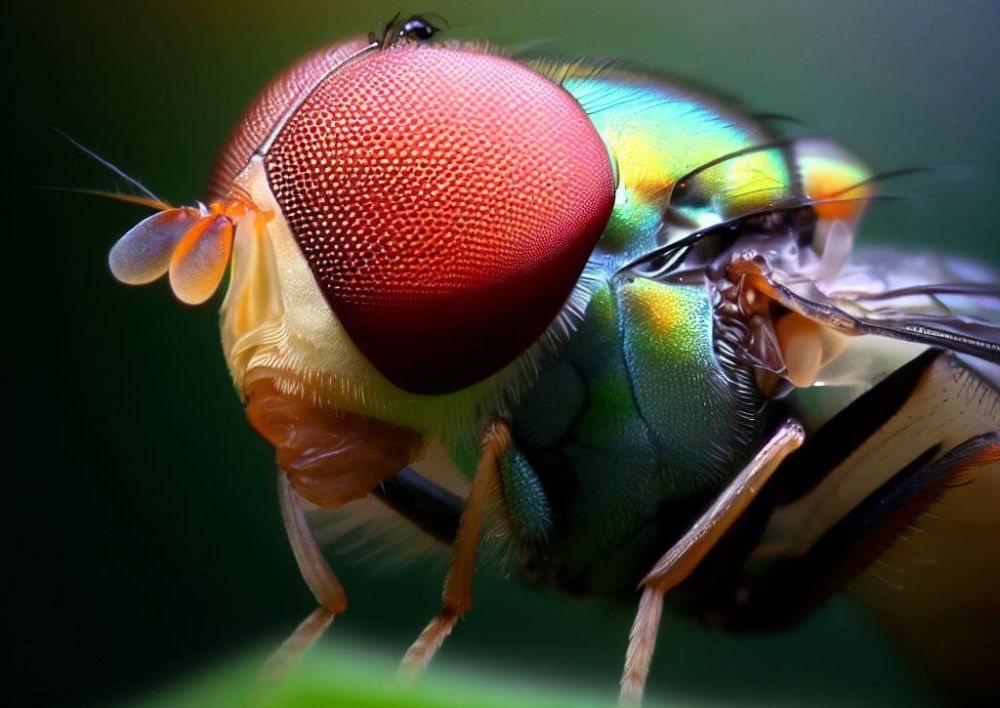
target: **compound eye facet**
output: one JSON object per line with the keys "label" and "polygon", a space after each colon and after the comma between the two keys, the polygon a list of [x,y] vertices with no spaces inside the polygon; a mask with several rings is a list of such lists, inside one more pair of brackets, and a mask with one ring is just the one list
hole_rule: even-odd
{"label": "compound eye facet", "polygon": [[247,165],[252,156],[279,125],[300,98],[305,95],[319,82],[332,71],[366,47],[366,43],[360,38],[354,38],[325,48],[306,56],[268,84],[239,120],[218,159],[210,184],[209,198],[222,199],[227,196],[234,179]]}
{"label": "compound eye facet", "polygon": [[434,47],[390,49],[354,59],[324,80],[289,118],[264,157],[272,191],[329,304],[361,352],[390,381],[409,392],[433,394],[462,389],[502,369],[540,337],[565,304],[611,212],[614,188],[612,169],[606,146],[581,107],[560,87],[522,65],[500,57]]}

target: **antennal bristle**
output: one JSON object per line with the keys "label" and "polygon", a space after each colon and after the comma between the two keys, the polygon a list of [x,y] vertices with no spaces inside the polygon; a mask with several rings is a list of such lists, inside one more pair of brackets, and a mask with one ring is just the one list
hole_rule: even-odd
{"label": "antennal bristle", "polygon": [[52,128],[55,132],[87,155],[105,167],[137,189],[154,202],[162,204],[167,203],[159,197],[138,180],[132,177],[113,164],[57,128]]}
{"label": "antennal bristle", "polygon": [[66,192],[100,197],[122,202],[146,207],[155,210],[164,211],[174,207],[170,204],[163,201],[140,196],[100,190],[44,185],[37,185],[36,188],[54,191]]}

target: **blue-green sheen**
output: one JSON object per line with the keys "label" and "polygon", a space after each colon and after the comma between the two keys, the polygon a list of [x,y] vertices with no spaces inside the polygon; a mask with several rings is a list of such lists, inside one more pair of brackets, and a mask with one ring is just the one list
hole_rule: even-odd
{"label": "blue-green sheen", "polygon": [[[762,125],[724,102],[665,79],[612,69],[594,74],[585,67],[578,67],[562,80],[562,85],[579,101],[607,145],[616,169],[617,186],[612,214],[596,252],[618,263],[637,257],[661,244],[667,236],[662,228],[667,205],[677,209],[697,227],[708,226],[780,199],[789,193],[792,179],[784,152],[772,148],[733,157],[698,175],[696,182],[701,198],[690,205],[671,204],[671,191],[676,181],[711,161],[772,142],[775,136]],[[558,75],[557,69],[549,67],[549,72]]]}
{"label": "blue-green sheen", "polygon": [[[744,462],[753,440],[753,419],[763,404],[746,368],[721,356],[708,284],[672,285],[618,272],[622,265],[677,237],[668,215],[672,209],[695,229],[764,207],[789,193],[790,173],[784,152],[769,149],[731,156],[774,139],[768,130],[729,105],[663,79],[615,69],[596,71],[588,65],[541,61],[532,65],[564,86],[579,101],[608,147],[617,180],[613,214],[587,268],[589,300],[581,323],[554,359],[548,360],[536,384],[524,393],[511,415],[516,448],[502,466],[504,488],[516,536],[536,542],[542,533],[546,544],[528,544],[537,551],[532,571],[570,590],[609,592],[631,588],[665,545]],[[724,155],[728,158],[691,178],[692,171]],[[672,195],[673,185],[683,178],[685,188]]]}
{"label": "blue-green sheen", "polygon": [[552,529],[552,518],[551,509],[543,487],[535,471],[517,447],[510,449],[501,460],[500,466],[504,497],[507,501],[506,508],[516,533],[521,540],[531,542],[545,540]]}
{"label": "blue-green sheen", "polygon": [[548,495],[555,523],[548,537],[548,558],[558,558],[560,582],[598,591],[613,591],[633,582],[638,571],[663,541],[661,516],[664,503],[716,491],[725,481],[727,470],[743,456],[738,438],[747,401],[740,399],[735,383],[723,368],[715,351],[711,303],[706,288],[663,284],[641,279],[628,282],[613,279],[608,271],[604,280],[597,288],[582,323],[558,362],[546,370],[516,409],[512,419],[519,451],[530,463]]}

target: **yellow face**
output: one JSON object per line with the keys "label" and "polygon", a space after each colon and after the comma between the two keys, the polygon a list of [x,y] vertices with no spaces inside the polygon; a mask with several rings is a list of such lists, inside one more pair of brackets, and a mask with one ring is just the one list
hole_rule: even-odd
{"label": "yellow face", "polygon": [[227,362],[237,388],[243,394],[255,380],[272,378],[279,390],[331,409],[373,417],[410,428],[426,435],[447,430],[468,417],[480,418],[500,387],[517,377],[516,364],[473,386],[451,394],[436,396],[421,396],[401,390],[379,373],[357,348],[325,300],[307,262],[270,190],[260,157],[255,157],[234,182],[235,189],[249,196],[258,211],[274,214],[270,220],[244,218],[237,226],[233,249],[232,276],[221,314],[222,341]]}
{"label": "yellow face", "polygon": [[151,227],[127,235],[116,249],[127,282],[149,282],[168,270],[175,293],[188,303],[204,302],[220,284],[231,254],[232,278],[222,312],[222,340],[231,375],[244,399],[256,381],[271,380],[280,393],[329,409],[403,426],[426,437],[461,427],[478,430],[488,414],[498,415],[537,369],[539,353],[569,328],[563,318],[580,313],[580,278],[613,208],[614,176],[606,145],[579,103],[561,87],[523,65],[473,46],[402,45],[385,48],[353,39],[307,57],[268,87],[244,115],[219,159],[209,207],[169,209]]}

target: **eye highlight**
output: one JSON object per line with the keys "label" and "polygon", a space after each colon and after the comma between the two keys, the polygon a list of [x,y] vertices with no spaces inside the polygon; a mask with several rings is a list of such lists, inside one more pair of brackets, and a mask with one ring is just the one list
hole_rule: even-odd
{"label": "eye highlight", "polygon": [[325,79],[288,120],[265,157],[271,189],[327,300],[359,349],[383,375],[405,391],[436,393],[463,388],[498,371],[539,338],[566,301],[611,212],[614,184],[607,148],[581,108],[566,91],[527,68],[500,57],[432,48],[393,48],[356,59]]}

